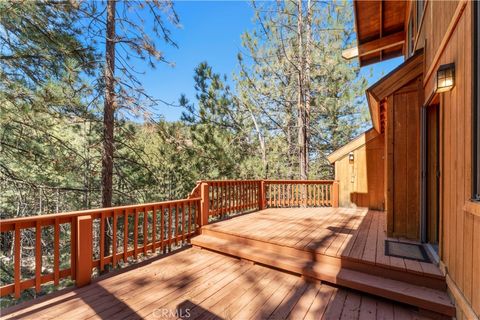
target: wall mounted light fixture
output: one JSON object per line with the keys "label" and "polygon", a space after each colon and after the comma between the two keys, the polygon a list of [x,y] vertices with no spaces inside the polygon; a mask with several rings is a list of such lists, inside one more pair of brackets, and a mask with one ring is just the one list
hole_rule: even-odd
{"label": "wall mounted light fixture", "polygon": [[354,154],[355,153],[351,152],[349,154],[349,163],[353,163],[354,161]]}
{"label": "wall mounted light fixture", "polygon": [[449,64],[441,65],[438,69],[437,73],[436,82],[436,87],[435,92],[438,93],[449,91],[455,86],[455,66],[454,62]]}

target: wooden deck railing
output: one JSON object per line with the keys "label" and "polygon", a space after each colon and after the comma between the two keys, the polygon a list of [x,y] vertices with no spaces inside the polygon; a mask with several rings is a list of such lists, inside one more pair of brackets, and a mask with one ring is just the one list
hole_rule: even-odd
{"label": "wooden deck railing", "polygon": [[199,181],[192,195],[198,196],[202,198],[202,215],[200,221],[201,226],[207,223],[213,218],[236,215],[256,210],[261,210],[271,207],[338,207],[338,182],[331,180],[222,180],[220,181]]}
{"label": "wooden deck railing", "polygon": [[265,193],[266,207],[274,207],[278,208],[285,207],[334,207],[338,206],[338,182],[330,180],[265,180]]}
{"label": "wooden deck railing", "polygon": [[[186,243],[197,232],[199,227],[215,219],[273,207],[305,207],[338,206],[338,182],[326,180],[222,180],[220,181],[199,181],[187,199],[146,204],[134,205],[10,219],[1,221],[0,230],[3,240],[6,233],[10,233],[13,240],[13,283],[1,284],[0,296],[14,294],[18,299],[22,291],[33,287],[39,293],[42,284],[53,281],[53,285],[58,285],[61,279],[68,278],[75,280],[77,287],[90,283],[94,267],[100,271],[136,259],[140,255],[146,256],[148,253],[165,252]],[[35,255],[34,274],[25,277],[22,273],[22,236],[28,233],[35,238],[34,251]],[[52,272],[44,273],[42,266],[46,253],[42,248],[46,244],[53,249],[53,265]],[[61,263],[61,249],[68,252],[68,263]],[[53,229],[53,237],[45,237],[45,229]],[[69,239],[64,239],[69,230]]]}
{"label": "wooden deck railing", "polygon": [[[60,279],[69,277],[80,286],[90,282],[93,267],[102,271],[108,266],[115,266],[121,261],[126,262],[130,256],[136,259],[141,254],[154,253],[158,250],[165,252],[167,248],[184,243],[194,234],[199,224],[197,220],[199,216],[201,199],[192,197],[188,199],[155,203],[61,213],[11,219],[1,221],[1,233],[13,232],[14,282],[10,284],[2,284],[0,288],[0,297],[13,293],[16,298],[20,298],[20,293],[26,289],[34,287],[39,293],[42,284],[53,281],[54,285],[58,285]],[[23,279],[21,272],[21,249],[22,234],[33,228],[35,236],[35,277],[28,279]],[[42,249],[42,231],[48,228],[54,228],[53,247],[53,272],[42,274],[42,261],[45,254]],[[69,246],[70,261],[67,268],[60,269],[60,246]],[[108,236],[111,240],[109,249],[105,248],[105,224],[109,224],[111,232]],[[70,231],[70,239],[65,243],[60,243],[62,229]]]}

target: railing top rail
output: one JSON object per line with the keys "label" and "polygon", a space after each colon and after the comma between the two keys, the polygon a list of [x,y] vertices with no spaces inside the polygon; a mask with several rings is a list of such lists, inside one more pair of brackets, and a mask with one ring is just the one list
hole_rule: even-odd
{"label": "railing top rail", "polygon": [[226,180],[205,180],[197,181],[197,183],[221,183],[228,182],[226,183],[235,182],[260,182],[263,180],[259,179],[252,179],[248,180],[236,179],[230,179]]}
{"label": "railing top rail", "polygon": [[302,180],[274,179],[252,179],[248,180],[234,179],[230,179],[226,180],[201,180],[196,182],[199,183],[219,183],[228,182],[226,183],[235,182],[259,182],[263,181],[266,183],[307,183],[305,184],[313,183],[317,184],[322,183],[326,184],[333,183],[338,180]]}
{"label": "railing top rail", "polygon": [[68,212],[60,213],[55,213],[32,216],[14,218],[8,219],[4,219],[0,220],[2,227],[2,232],[6,225],[11,225],[17,223],[22,223],[27,222],[49,220],[59,218],[68,218],[80,216],[87,215],[97,214],[103,212],[110,212],[122,210],[127,210],[146,207],[158,206],[162,206],[176,204],[180,203],[200,201],[202,199],[199,197],[194,197],[196,198],[173,200],[160,202],[149,203],[130,205],[111,207],[103,208],[99,208],[84,210]]}
{"label": "railing top rail", "polygon": [[335,180],[264,180],[265,183],[270,184],[332,184],[337,181]]}

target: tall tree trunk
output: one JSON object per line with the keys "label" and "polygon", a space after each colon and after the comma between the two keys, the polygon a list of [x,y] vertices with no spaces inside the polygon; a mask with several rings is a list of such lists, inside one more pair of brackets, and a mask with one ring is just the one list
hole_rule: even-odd
{"label": "tall tree trunk", "polygon": [[298,109],[298,142],[299,156],[300,178],[302,180],[307,180],[306,155],[306,139],[305,120],[304,97],[304,90],[303,86],[304,76],[303,38],[303,19],[302,0],[298,0],[297,28],[298,44],[298,66],[297,64],[298,82],[297,93],[298,97],[297,101]]}
{"label": "tall tree trunk", "polygon": [[254,124],[255,129],[257,132],[260,147],[262,154],[262,159],[264,178],[268,180],[268,166],[266,150],[265,139],[263,135],[260,127],[253,112],[252,111],[248,106],[247,108]]}
{"label": "tall tree trunk", "polygon": [[306,36],[305,59],[305,69],[304,84],[305,114],[305,156],[305,171],[307,178],[309,171],[309,156],[310,130],[311,87],[311,77],[310,73],[311,67],[312,35],[312,9],[311,0],[307,0],[306,21]]}
{"label": "tall tree trunk", "polygon": [[[104,72],[105,88],[103,130],[103,144],[102,167],[102,207],[112,207],[112,196],[113,192],[112,188],[114,141],[114,124],[115,102],[115,36],[115,18],[116,0],[107,0],[107,7],[106,45],[105,58],[106,63]],[[109,222],[105,223],[105,248],[104,255],[110,255],[110,239],[108,234]]]}

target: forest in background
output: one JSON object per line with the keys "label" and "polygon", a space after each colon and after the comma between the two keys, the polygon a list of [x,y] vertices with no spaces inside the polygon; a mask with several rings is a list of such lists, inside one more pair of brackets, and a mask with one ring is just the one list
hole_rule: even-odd
{"label": "forest in background", "polygon": [[184,110],[180,121],[169,122],[157,117],[161,102],[144,90],[136,75],[140,72],[132,61],[142,61],[146,69],[172,62],[162,54],[161,47],[182,45],[171,38],[171,29],[179,26],[181,19],[176,13],[173,3],[168,1],[139,2],[135,1],[107,2],[82,1],[60,2],[0,1],[0,194],[1,219],[106,206],[184,198],[199,179],[254,178],[315,179],[332,178],[333,171],[325,156],[347,142],[365,128],[368,118],[363,96],[367,81],[360,76],[358,63],[342,59],[341,51],[354,43],[354,33],[352,4],[346,1],[310,1],[252,2],[254,15],[251,29],[242,35],[243,48],[238,55],[239,72],[227,76],[218,74],[208,62],[200,62],[192,74],[195,80],[196,97],[192,102],[182,95],[178,103]]}

